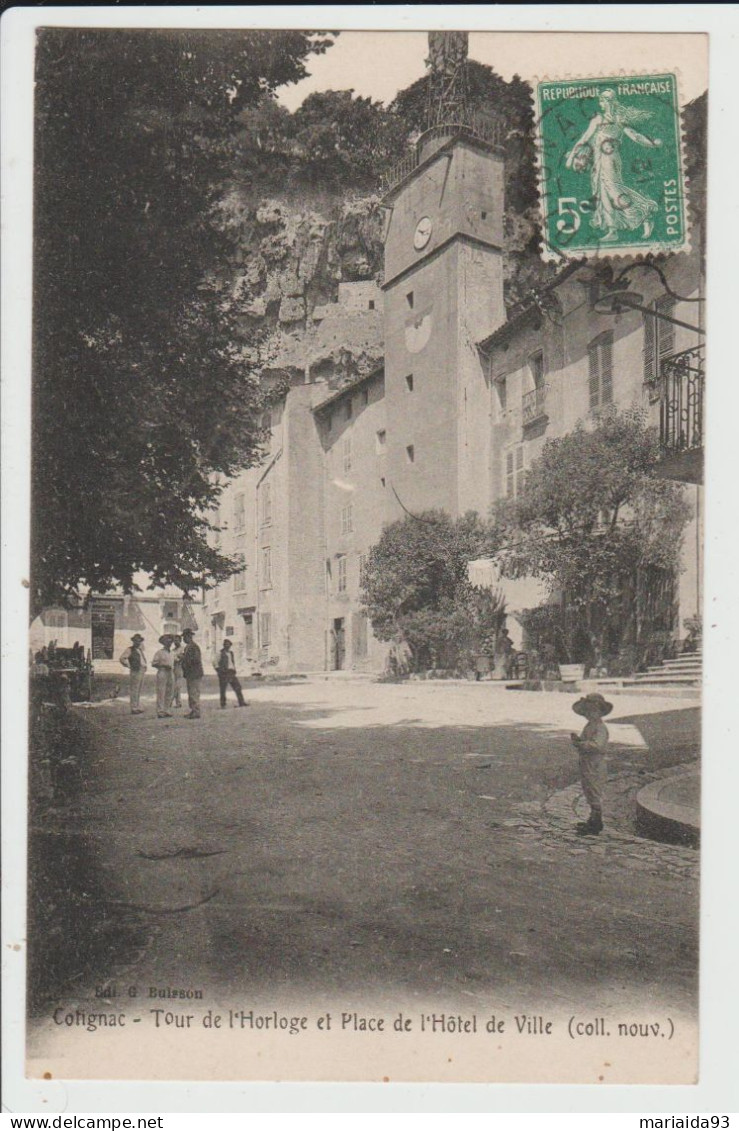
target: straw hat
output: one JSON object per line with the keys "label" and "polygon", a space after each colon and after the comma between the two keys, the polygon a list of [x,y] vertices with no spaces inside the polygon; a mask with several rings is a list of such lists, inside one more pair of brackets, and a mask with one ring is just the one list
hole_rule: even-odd
{"label": "straw hat", "polygon": [[165,634],[160,637],[158,642],[162,645],[164,645],[168,642],[172,642],[174,638],[171,634]]}
{"label": "straw hat", "polygon": [[601,716],[609,715],[613,708],[613,704],[605,699],[600,693],[590,693],[577,701],[573,706],[573,711],[578,714],[584,716],[588,707],[597,709]]}

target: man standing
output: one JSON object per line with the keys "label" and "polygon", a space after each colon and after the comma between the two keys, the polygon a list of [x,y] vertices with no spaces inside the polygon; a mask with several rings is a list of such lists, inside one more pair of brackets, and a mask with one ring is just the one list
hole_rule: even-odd
{"label": "man standing", "polygon": [[232,650],[232,644],[230,639],[226,638],[223,642],[222,649],[216,669],[218,674],[220,694],[220,705],[222,709],[226,708],[226,687],[230,685],[237,695],[237,707],[246,707],[247,704],[244,699],[240,683],[237,677],[235,663]]}
{"label": "man standing", "polygon": [[186,681],[190,711],[185,717],[189,719],[200,719],[200,686],[204,674],[200,649],[193,639],[193,630],[185,629],[182,634],[185,645],[181,660],[183,677]]}
{"label": "man standing", "polygon": [[143,713],[139,705],[141,688],[147,668],[147,662],[142,647],[144,639],[140,634],[136,634],[132,637],[131,646],[120,656],[120,663],[130,671],[130,706],[131,714],[136,715]]}
{"label": "man standing", "polygon": [[170,706],[177,708],[182,708],[181,696],[182,664],[181,664],[183,648],[181,635],[175,635],[172,649],[172,653],[174,665],[173,670],[173,696]]}

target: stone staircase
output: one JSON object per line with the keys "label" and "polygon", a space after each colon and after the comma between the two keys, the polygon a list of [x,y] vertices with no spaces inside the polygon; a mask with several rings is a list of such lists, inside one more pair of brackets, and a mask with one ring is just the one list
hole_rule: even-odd
{"label": "stone staircase", "polygon": [[623,679],[623,687],[636,687],[640,686],[659,687],[700,688],[702,677],[702,652],[697,652],[682,655],[674,659],[665,660],[661,665],[650,668],[647,672],[637,673],[632,677]]}
{"label": "stone staircase", "polygon": [[586,692],[599,691],[604,694],[623,692],[643,694],[661,694],[668,697],[699,699],[702,679],[702,653],[699,651],[668,660],[643,672],[624,677],[603,678],[582,681],[579,685],[579,689]]}

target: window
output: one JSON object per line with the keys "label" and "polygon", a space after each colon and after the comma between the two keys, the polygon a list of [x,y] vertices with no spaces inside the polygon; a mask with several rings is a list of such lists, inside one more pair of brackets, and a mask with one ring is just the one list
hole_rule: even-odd
{"label": "window", "polygon": [[414,383],[414,379],[412,374],[410,374],[405,377],[405,379],[408,391],[411,392],[413,391]]}
{"label": "window", "polygon": [[481,218],[484,222],[487,218],[487,213],[486,211],[482,211],[481,214]]}
{"label": "window", "polygon": [[529,357],[528,363],[530,374],[532,378],[534,388],[539,388],[543,386],[544,382],[544,362],[543,351],[537,351]]}
{"label": "window", "polygon": [[259,623],[260,645],[265,648],[271,644],[271,613],[267,612],[261,612],[259,618]]}
{"label": "window", "polygon": [[262,519],[263,525],[270,525],[272,521],[272,495],[270,482],[264,482],[261,487]]}
{"label": "window", "polygon": [[346,592],[347,588],[347,559],[346,555],[343,555],[338,558],[337,565],[337,590],[340,594]]}
{"label": "window", "polygon": [[233,586],[234,592],[240,592],[246,589],[247,585],[247,570],[242,556],[242,568],[237,573],[233,575]]}
{"label": "window", "polygon": [[506,497],[515,498],[520,492],[523,486],[525,478],[524,455],[524,447],[521,443],[506,453]]}
{"label": "window", "polygon": [[507,408],[507,375],[503,375],[495,379],[495,388],[498,400],[498,406],[501,413],[505,412]]}
{"label": "window", "polygon": [[271,547],[264,547],[261,554],[262,560],[262,588],[272,587],[271,558]]}
{"label": "window", "polygon": [[353,532],[353,504],[350,503],[341,508],[341,534],[347,534]]}
{"label": "window", "polygon": [[164,620],[177,621],[179,618],[179,601],[174,601],[164,600],[162,607],[162,615]]}
{"label": "window", "polygon": [[226,638],[231,638],[235,635],[235,631],[233,626],[227,626],[225,629],[225,634]]}
{"label": "window", "polygon": [[367,554],[360,554],[358,562],[359,582],[360,586],[363,586],[365,581],[365,576],[367,565]]}
{"label": "window", "polygon": [[235,540],[235,547],[236,555],[240,560],[241,567],[239,571],[233,575],[233,588],[234,592],[240,592],[246,589],[247,585],[246,544],[246,536],[242,535]]}
{"label": "window", "polygon": [[386,430],[380,430],[376,432],[376,452],[379,454],[384,454],[386,443]]}
{"label": "window", "polygon": [[607,331],[591,342],[588,349],[589,367],[589,406],[591,410],[598,407],[613,403],[613,335],[612,331]]}
{"label": "window", "polygon": [[406,455],[408,463],[413,463],[415,459],[415,449],[413,444],[406,446]]}
{"label": "window", "polygon": [[[654,317],[650,314],[643,313],[644,337],[644,382],[653,386],[659,379],[662,360],[674,352],[675,342],[675,328],[673,324]],[[664,296],[650,305],[656,313],[672,317],[674,312],[675,301],[669,296]]]}
{"label": "window", "polygon": [[374,299],[370,299],[368,303],[368,307],[371,311],[375,309],[375,301]]}
{"label": "window", "polygon": [[239,492],[234,499],[234,527],[236,531],[242,531],[245,527],[245,495]]}
{"label": "window", "polygon": [[407,293],[406,298],[407,305],[409,309],[414,309],[414,292],[412,291]]}
{"label": "window", "polygon": [[346,435],[343,439],[343,469],[344,473],[348,473],[351,469],[352,465],[352,441],[350,435]]}

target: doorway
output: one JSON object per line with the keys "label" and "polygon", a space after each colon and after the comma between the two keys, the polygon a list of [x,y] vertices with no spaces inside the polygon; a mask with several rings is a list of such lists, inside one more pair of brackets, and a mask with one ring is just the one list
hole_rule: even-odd
{"label": "doorway", "polygon": [[333,635],[333,670],[343,670],[345,662],[345,618],[335,618],[333,622],[332,637]]}

